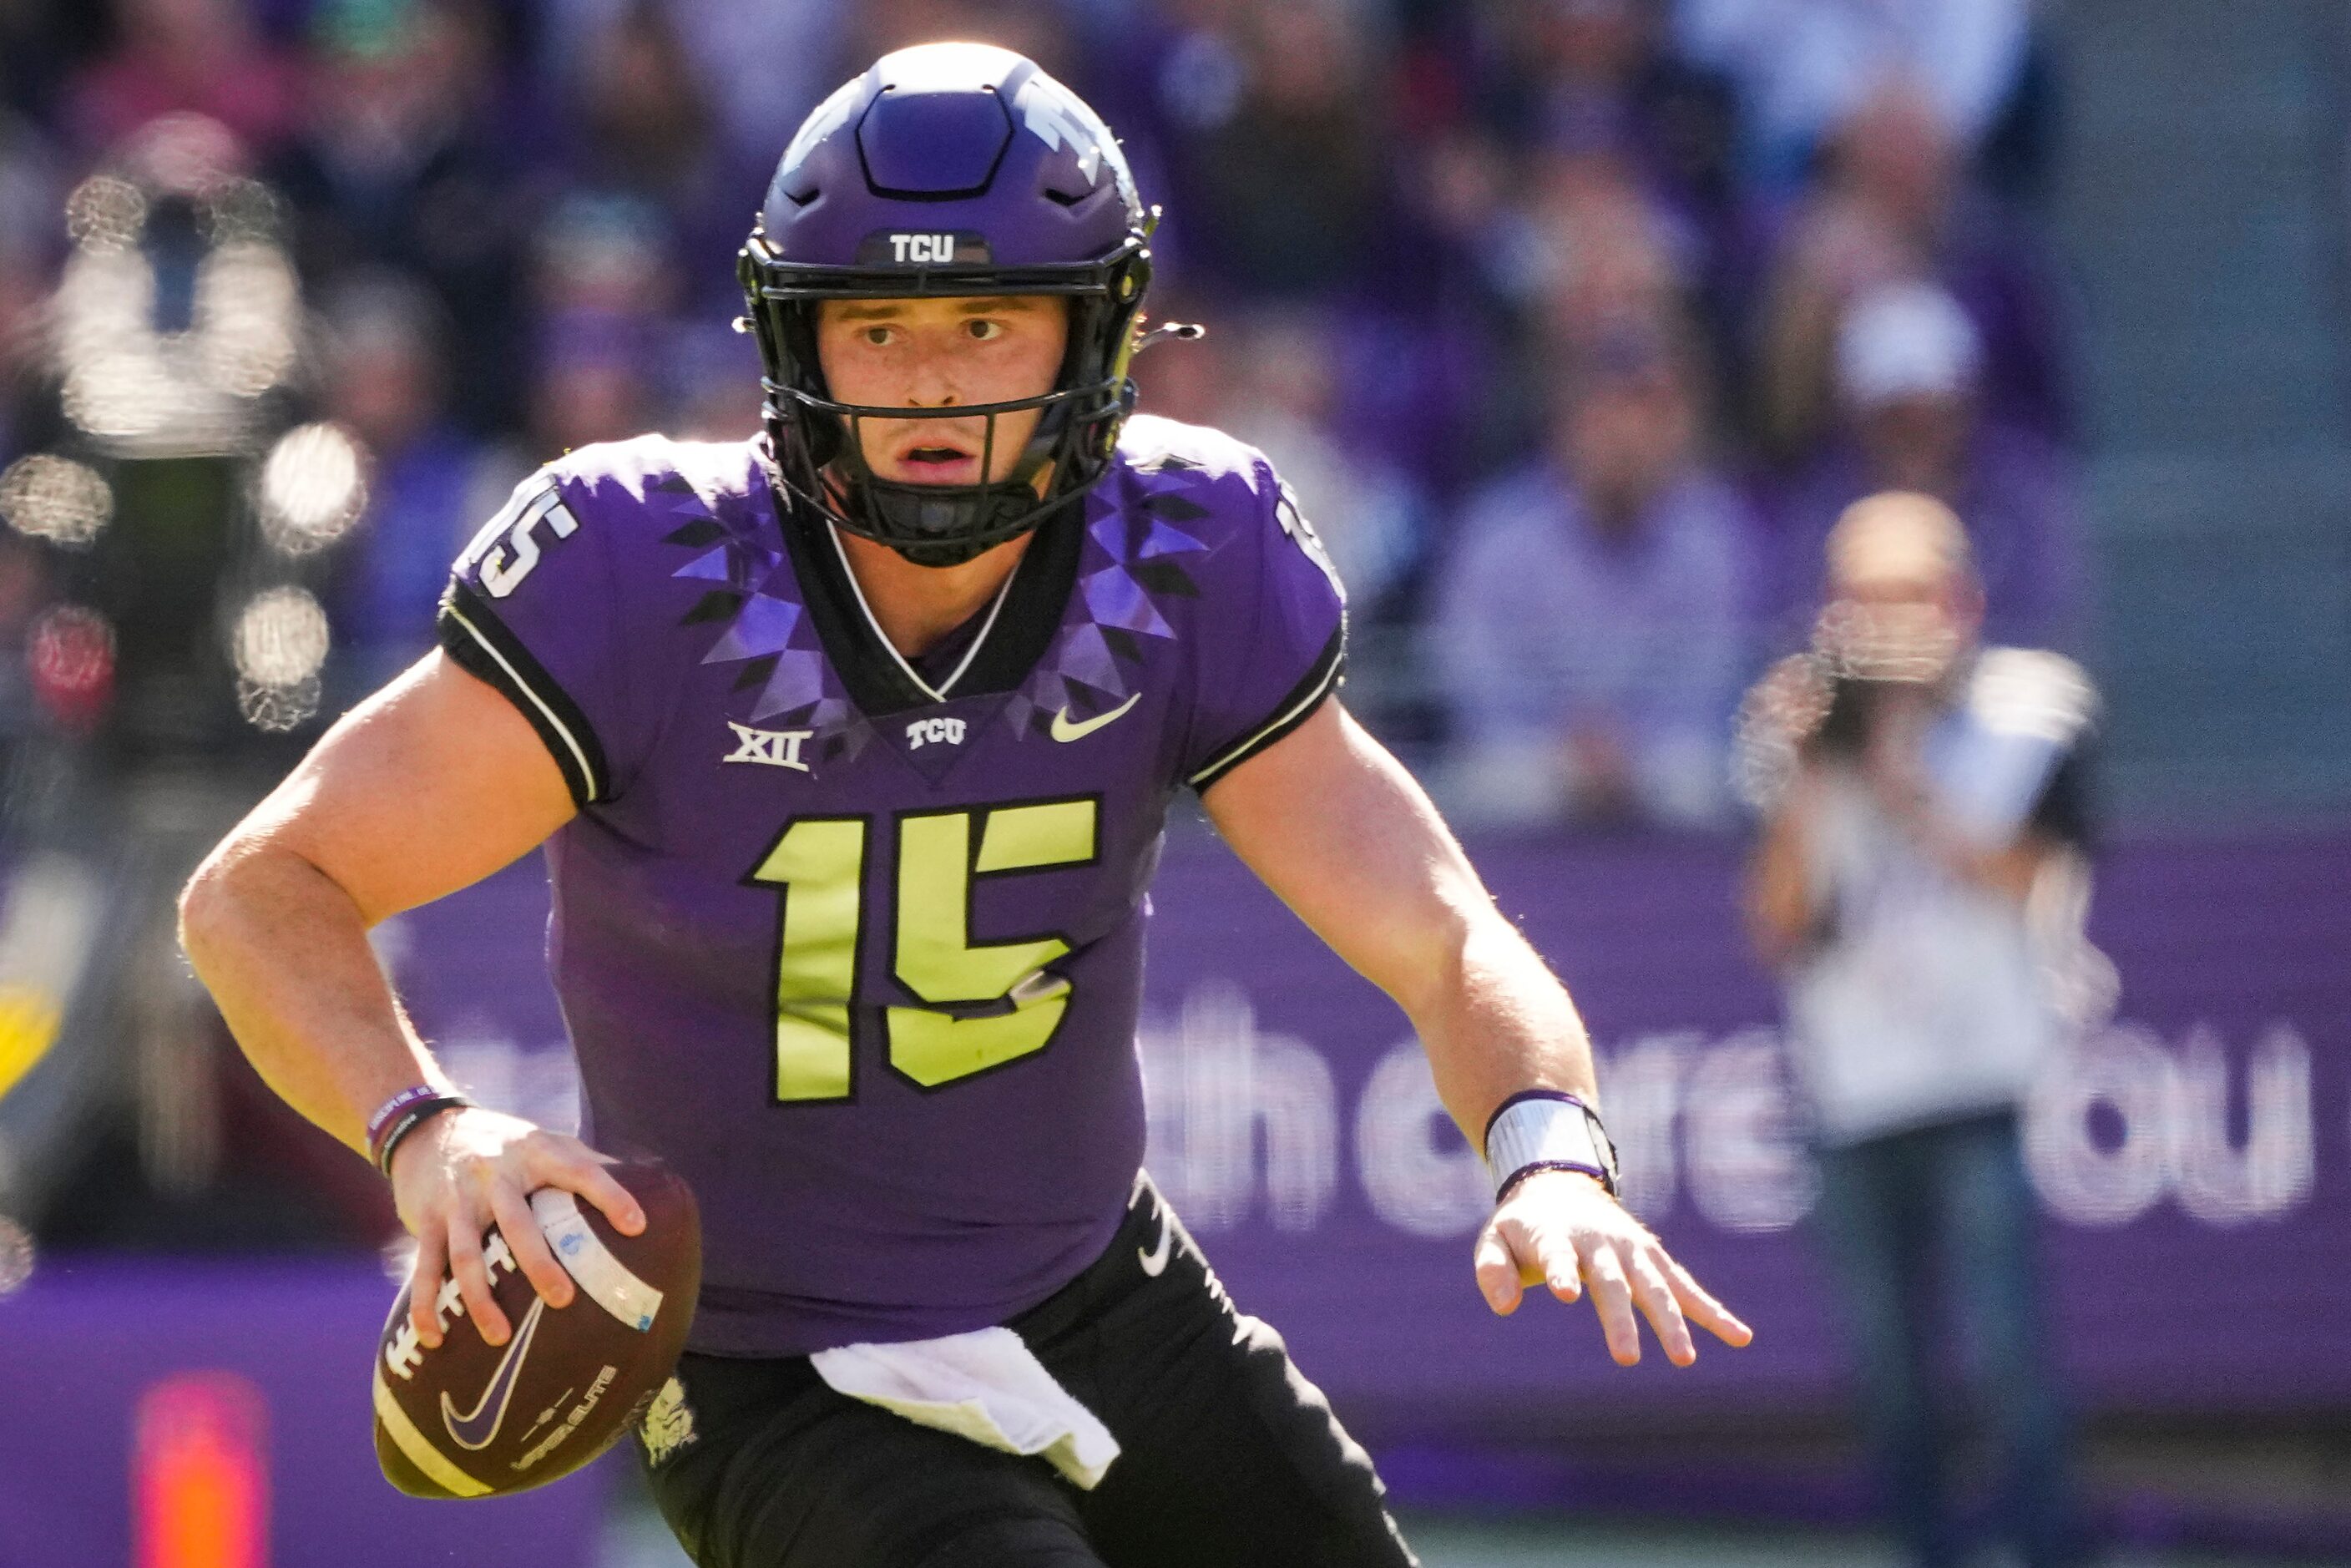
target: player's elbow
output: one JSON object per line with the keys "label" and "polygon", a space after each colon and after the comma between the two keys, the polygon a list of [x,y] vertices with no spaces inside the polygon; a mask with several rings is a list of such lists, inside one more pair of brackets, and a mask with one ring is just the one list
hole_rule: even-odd
{"label": "player's elbow", "polygon": [[204,967],[206,955],[215,949],[233,920],[233,912],[238,897],[233,857],[228,853],[230,846],[225,843],[215,848],[190,876],[179,894],[177,904],[177,927],[180,945],[200,974]]}
{"label": "player's elbow", "polygon": [[266,841],[250,838],[241,831],[227,837],[201,862],[182,888],[177,902],[178,936],[183,948],[201,977],[209,960],[235,941],[235,934],[247,923],[262,882],[266,880],[271,850]]}

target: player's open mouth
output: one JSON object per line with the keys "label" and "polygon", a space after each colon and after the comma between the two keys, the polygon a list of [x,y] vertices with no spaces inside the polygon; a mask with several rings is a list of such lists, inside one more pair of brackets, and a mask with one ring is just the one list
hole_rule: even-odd
{"label": "player's open mouth", "polygon": [[911,446],[897,455],[896,465],[900,478],[916,483],[968,483],[978,479],[978,454],[960,446],[935,442]]}

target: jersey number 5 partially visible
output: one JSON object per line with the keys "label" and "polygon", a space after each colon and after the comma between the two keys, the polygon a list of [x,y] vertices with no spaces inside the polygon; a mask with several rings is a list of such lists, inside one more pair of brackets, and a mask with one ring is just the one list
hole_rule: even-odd
{"label": "jersey number 5 partially visible", "polygon": [[[1036,1051],[1048,1042],[1069,1005],[1071,983],[1044,967],[1071,949],[1056,935],[979,944],[968,930],[975,880],[987,875],[1087,863],[1094,858],[1099,803],[1085,798],[986,810],[901,814],[894,819],[897,873],[892,968],[901,985],[929,1006],[890,1006],[883,1012],[892,1068],[924,1088],[934,1088]],[[841,1100],[852,1094],[852,1031],[872,818],[800,818],[787,825],[748,880],[782,889],[775,993],[776,1099],[786,1102]]]}

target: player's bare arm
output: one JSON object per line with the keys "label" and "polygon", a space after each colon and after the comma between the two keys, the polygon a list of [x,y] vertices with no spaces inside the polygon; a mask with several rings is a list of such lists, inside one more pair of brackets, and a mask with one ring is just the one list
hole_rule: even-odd
{"label": "player's bare arm", "polygon": [[[400,1010],[366,936],[381,920],[466,886],[529,852],[573,815],[573,802],[549,751],[507,699],[434,653],[351,712],[200,866],[182,898],[182,940],[242,1048],[267,1083],[307,1118],[364,1155],[368,1112],[404,1088],[449,1084]],[[433,1304],[445,1271],[456,1280],[468,1312],[490,1343],[502,1343],[510,1328],[491,1298],[481,1254],[483,1232],[496,1222],[527,1275],[553,1307],[569,1301],[573,1285],[529,1218],[527,1193],[543,1186],[563,1186],[594,1202],[625,1232],[642,1228],[635,1204],[580,1142],[484,1108],[435,1115],[399,1146],[391,1170],[401,1218],[418,1238],[411,1313],[428,1345],[440,1342]]]}
{"label": "player's bare arm", "polygon": [[[1425,1042],[1442,1100],[1475,1148],[1497,1106],[1528,1088],[1561,1089],[1598,1103],[1588,1040],[1568,993],[1498,909],[1428,799],[1398,763],[1332,701],[1290,735],[1225,775],[1203,797],[1210,817],[1238,855],[1341,956],[1399,1003]],[[1687,1365],[1696,1358],[1689,1321],[1736,1346],[1750,1342],[1750,1330],[1708,1293],[1596,1180],[1569,1171],[1538,1171],[1510,1189],[1476,1243],[1478,1285],[1496,1312],[1515,1311],[1525,1285],[1546,1284],[1562,1301],[1575,1301],[1588,1284],[1614,1359],[1628,1366],[1640,1358],[1635,1309],[1646,1315],[1671,1361]]]}

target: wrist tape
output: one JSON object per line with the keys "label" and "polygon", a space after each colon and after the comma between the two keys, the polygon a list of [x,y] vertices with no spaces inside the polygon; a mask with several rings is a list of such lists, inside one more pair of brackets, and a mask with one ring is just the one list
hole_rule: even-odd
{"label": "wrist tape", "polygon": [[1484,1135],[1485,1156],[1499,1204],[1526,1176],[1546,1169],[1572,1170],[1594,1177],[1613,1196],[1617,1190],[1616,1155],[1595,1112],[1580,1097],[1562,1091],[1538,1089],[1522,1092],[1505,1101],[1489,1120]]}

